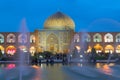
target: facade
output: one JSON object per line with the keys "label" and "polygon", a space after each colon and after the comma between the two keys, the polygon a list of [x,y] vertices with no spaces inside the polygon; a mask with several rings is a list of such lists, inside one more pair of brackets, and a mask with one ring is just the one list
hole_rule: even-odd
{"label": "facade", "polygon": [[[23,51],[25,52],[29,52],[28,51],[32,53],[34,53],[36,51],[35,48],[35,38],[34,33],[30,33],[30,37],[29,38],[29,33],[23,34],[16,32],[3,32],[5,33],[0,33],[0,49],[3,54],[6,53],[12,55],[14,55],[16,53],[17,49],[18,48]],[[23,44],[24,42],[24,46]]]}
{"label": "facade", "polygon": [[[44,23],[44,29],[40,30],[36,30],[33,32],[22,34],[23,33],[13,32],[1,32],[0,35],[0,49],[4,55],[4,53],[12,55],[13,55],[16,53],[18,47],[19,48],[25,52],[30,52],[33,56],[35,52],[51,51],[52,52],[55,54],[58,53],[67,53],[70,51],[71,47],[71,45],[75,47],[75,46],[79,46],[80,50],[82,47],[81,42],[86,42],[87,44],[87,48],[88,48],[86,52],[87,53],[91,52],[91,49],[94,48],[95,48],[97,53],[105,52],[106,53],[120,53],[120,32],[91,32],[83,33],[81,32],[77,33],[74,31],[75,27],[75,23],[74,22],[71,18],[64,14],[60,12],[58,12],[52,15],[53,16],[48,17]],[[23,42],[24,44],[24,45],[22,44]]]}
{"label": "facade", "polygon": [[81,46],[83,45],[79,46],[81,45],[76,45],[81,42],[85,42],[85,44],[86,44],[88,49],[87,50],[86,52],[88,53],[91,52],[92,47],[93,48],[95,48],[97,53],[102,53],[100,52],[107,53],[120,53],[120,32],[90,32],[86,33],[78,32],[80,33],[76,33],[74,37],[74,41],[71,41],[75,43],[74,47],[75,46],[83,47]]}
{"label": "facade", "polygon": [[58,12],[47,18],[44,24],[44,29],[42,30],[36,30],[36,34],[38,35],[37,38],[38,42],[37,40],[37,52],[44,51],[50,51],[54,53],[52,54],[61,53],[68,53],[68,50],[72,39],[74,35],[74,31],[75,25],[74,21],[69,17],[66,15],[60,12]]}

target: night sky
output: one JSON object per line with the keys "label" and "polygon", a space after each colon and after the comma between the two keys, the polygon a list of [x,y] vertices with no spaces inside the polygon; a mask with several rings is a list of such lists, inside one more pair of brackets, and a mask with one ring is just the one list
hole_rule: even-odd
{"label": "night sky", "polygon": [[48,17],[49,16],[57,12],[58,11],[60,11],[70,16],[74,21],[76,25],[76,31],[86,31],[93,32],[91,31],[98,32],[102,32],[109,31],[111,32],[120,31],[120,0],[0,0],[0,32],[14,32],[19,31],[20,24],[22,19],[25,18],[26,18],[26,23],[29,30],[29,31],[33,31],[36,29],[43,29],[43,26],[44,22]]}

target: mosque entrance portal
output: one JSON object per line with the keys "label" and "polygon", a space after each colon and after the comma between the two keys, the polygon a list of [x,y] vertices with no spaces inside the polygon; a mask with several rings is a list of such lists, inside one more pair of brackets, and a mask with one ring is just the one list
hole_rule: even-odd
{"label": "mosque entrance portal", "polygon": [[47,47],[47,51],[53,52],[57,52],[58,48],[58,39],[56,35],[52,33],[47,37],[47,43],[46,41]]}

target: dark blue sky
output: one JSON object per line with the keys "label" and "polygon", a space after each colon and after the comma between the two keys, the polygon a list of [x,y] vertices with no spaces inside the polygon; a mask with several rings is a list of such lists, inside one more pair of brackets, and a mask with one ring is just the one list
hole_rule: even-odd
{"label": "dark blue sky", "polygon": [[76,31],[96,31],[94,32],[103,31],[120,31],[120,0],[0,0],[0,32],[5,32],[18,31],[21,21],[24,18],[26,18],[27,25],[29,29],[29,31],[33,31],[37,28],[42,29],[43,27],[44,22],[48,16],[52,15],[53,14],[59,10],[60,11],[68,15],[75,21],[76,27]]}

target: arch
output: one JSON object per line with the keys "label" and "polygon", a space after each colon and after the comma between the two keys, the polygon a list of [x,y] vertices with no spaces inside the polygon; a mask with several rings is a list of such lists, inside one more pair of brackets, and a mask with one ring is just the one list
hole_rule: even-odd
{"label": "arch", "polygon": [[120,46],[119,44],[116,48],[116,53],[120,53]]}
{"label": "arch", "polygon": [[114,37],[116,38],[116,42],[120,42],[120,33],[119,33]]}
{"label": "arch", "polygon": [[33,46],[31,46],[29,52],[30,50],[31,55],[34,56],[34,54],[36,51],[35,47]]}
{"label": "arch", "polygon": [[59,44],[58,39],[58,38],[55,34],[51,33],[47,38],[46,42],[47,46],[47,50],[53,52],[58,52],[59,48],[58,42]]}
{"label": "arch", "polygon": [[20,47],[19,45],[19,49],[24,52],[27,52],[27,47],[23,45],[21,45]]}
{"label": "arch", "polygon": [[87,33],[83,34],[82,35],[82,42],[90,42],[91,40],[91,36]]}
{"label": "arch", "polygon": [[15,46],[11,45],[6,48],[6,53],[9,55],[14,55],[16,53],[16,49]]}
{"label": "arch", "polygon": [[103,50],[103,48],[100,44],[96,44],[94,47],[96,51],[96,53],[101,53]]}
{"label": "arch", "polygon": [[10,43],[15,43],[16,39],[16,36],[13,34],[11,33],[7,35],[7,42]]}
{"label": "arch", "polygon": [[114,51],[114,47],[111,45],[106,45],[105,49],[105,53],[113,53]]}
{"label": "arch", "polygon": [[107,33],[106,35],[105,33],[104,40],[106,42],[113,42],[113,35],[109,33]]}
{"label": "arch", "polygon": [[80,42],[80,38],[79,34],[75,34],[74,37],[74,42]]}
{"label": "arch", "polygon": [[26,43],[27,41],[27,35],[25,34],[20,34],[18,37],[18,42],[21,43]]}
{"label": "arch", "polygon": [[88,46],[87,53],[90,53],[92,49],[92,47],[90,46]]}
{"label": "arch", "polygon": [[97,33],[93,36],[93,42],[102,42],[102,38],[101,34]]}
{"label": "arch", "polygon": [[34,35],[30,35],[30,43],[35,43],[35,36]]}
{"label": "arch", "polygon": [[4,51],[4,47],[0,45],[0,49],[3,55],[5,52]]}
{"label": "arch", "polygon": [[75,46],[75,48],[76,48],[79,53],[81,49],[81,47],[80,46]]}
{"label": "arch", "polygon": [[4,43],[4,35],[2,34],[0,34],[0,43]]}

